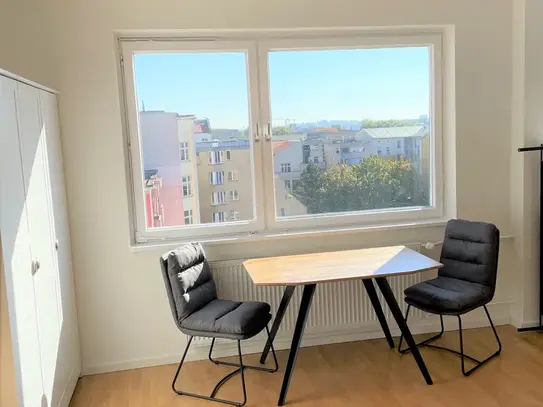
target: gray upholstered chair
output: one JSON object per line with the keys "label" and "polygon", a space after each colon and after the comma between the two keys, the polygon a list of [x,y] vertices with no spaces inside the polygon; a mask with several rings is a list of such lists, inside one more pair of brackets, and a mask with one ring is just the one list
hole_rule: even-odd
{"label": "gray upholstered chair", "polygon": [[[444,266],[438,271],[438,277],[412,286],[405,290],[405,300],[408,305],[405,318],[407,322],[410,308],[414,307],[423,311],[440,316],[441,328],[440,333],[418,344],[418,346],[425,346],[448,351],[460,356],[463,376],[467,376],[492,358],[500,354],[502,346],[486,305],[492,300],[495,292],[498,262],[500,233],[496,226],[486,223],[461,220],[452,220],[447,223],[440,261]],[[488,318],[498,345],[498,350],[482,361],[464,354],[461,315],[480,307],[483,307]],[[443,320],[443,315],[457,316],[459,325],[460,352],[451,349],[429,344],[442,336],[444,331]],[[475,363],[474,367],[466,372],[464,362],[465,358]],[[401,350],[402,338],[401,336],[398,350],[402,353],[407,353],[409,349]]]}
{"label": "gray upholstered chair", "polygon": [[[185,245],[162,256],[160,263],[173,318],[179,330],[190,337],[172,383],[172,390],[179,395],[184,395],[243,407],[247,400],[244,373],[245,368],[275,373],[278,368],[276,355],[272,346],[272,351],[275,367],[271,369],[255,366],[248,366],[243,364],[240,341],[255,336],[265,329],[269,337],[269,331],[267,325],[271,319],[270,305],[262,302],[240,302],[218,299],[216,287],[207,261],[202,246],[197,243]],[[188,350],[194,336],[212,338],[208,359],[218,365],[232,366],[238,368],[222,379],[215,387],[209,397],[202,395],[181,391],[176,388],[176,383]],[[216,338],[236,339],[238,347],[239,364],[219,361],[212,358],[212,353]],[[240,402],[217,398],[216,394],[225,382],[240,372],[244,401]]]}

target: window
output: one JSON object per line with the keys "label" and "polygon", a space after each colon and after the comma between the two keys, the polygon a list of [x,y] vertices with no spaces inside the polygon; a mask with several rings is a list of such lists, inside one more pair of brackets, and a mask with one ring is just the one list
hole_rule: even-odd
{"label": "window", "polygon": [[190,159],[189,156],[189,146],[188,142],[181,142],[180,145],[180,160],[183,161],[187,161]]}
{"label": "window", "polygon": [[227,212],[222,211],[220,212],[214,212],[213,215],[213,223],[217,223],[226,222],[227,220]]}
{"label": "window", "polygon": [[213,192],[211,195],[211,204],[214,205],[218,205],[225,204],[226,202],[226,192],[224,191],[216,191],[218,192]]}
{"label": "window", "polygon": [[230,190],[229,193],[229,200],[231,201],[235,201],[239,200],[239,194],[237,190]]}
{"label": "window", "polygon": [[[233,33],[187,35],[179,40],[163,37],[156,41],[134,37],[120,39],[123,111],[127,125],[127,153],[130,159],[135,240],[139,242],[207,237],[244,233],[291,230],[403,222],[437,218],[444,214],[444,195],[453,193],[443,187],[449,167],[443,167],[443,123],[449,113],[442,106],[454,106],[454,97],[442,83],[452,83],[454,72],[445,69],[443,47],[452,47],[450,39],[435,27],[370,30],[346,29],[296,30],[282,36],[262,31]],[[159,200],[162,206],[162,223],[146,222],[151,204],[146,194],[145,173],[153,170],[162,183]],[[231,200],[239,200],[238,217],[211,207],[224,204]],[[186,227],[185,208],[193,210],[191,227]],[[143,110],[143,101],[153,100],[153,111]],[[389,160],[400,152],[404,161]],[[292,198],[286,200],[284,190],[292,190]],[[406,126],[392,127],[402,122],[396,118],[405,118]],[[207,124],[197,132],[197,126],[203,119]],[[276,131],[267,135],[268,122]],[[218,192],[213,186],[221,186],[226,189]],[[236,186],[223,187],[234,180]],[[327,157],[335,152],[344,156]]]}
{"label": "window", "polygon": [[211,185],[220,185],[224,184],[224,171],[213,171],[209,173],[209,181]]}
{"label": "window", "polygon": [[228,171],[228,181],[238,181],[238,171],[236,170],[231,170],[233,171]]}
{"label": "window", "polygon": [[183,197],[187,197],[192,195],[192,189],[191,180],[191,176],[182,176],[182,193]]}
{"label": "window", "polygon": [[184,219],[185,225],[189,225],[193,224],[193,213],[192,209],[188,210],[185,210],[184,213]]}
{"label": "window", "polygon": [[233,221],[238,221],[240,219],[240,215],[238,211],[234,210],[231,210],[230,213],[230,220]]}
{"label": "window", "polygon": [[224,163],[224,151],[210,151],[209,154],[209,164],[214,165],[220,164]]}

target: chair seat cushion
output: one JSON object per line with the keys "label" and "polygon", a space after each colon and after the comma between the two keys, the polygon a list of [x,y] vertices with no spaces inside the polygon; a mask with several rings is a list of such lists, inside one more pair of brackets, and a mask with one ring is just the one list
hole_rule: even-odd
{"label": "chair seat cushion", "polygon": [[493,298],[493,289],[487,286],[462,280],[445,277],[437,277],[437,278],[423,282],[407,288],[404,292],[406,297],[405,301],[414,307],[430,313],[449,315],[457,315],[465,313],[488,303]]}
{"label": "chair seat cushion", "polygon": [[181,329],[185,334],[193,336],[214,337],[233,339],[247,339],[259,333],[267,325],[271,318],[270,309],[270,305],[263,302],[238,302],[226,300],[216,299],[181,321]]}

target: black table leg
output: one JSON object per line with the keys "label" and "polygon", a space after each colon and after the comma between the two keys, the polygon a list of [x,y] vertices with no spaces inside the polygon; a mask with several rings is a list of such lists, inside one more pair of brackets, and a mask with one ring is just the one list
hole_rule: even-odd
{"label": "black table leg", "polygon": [[285,401],[292,374],[296,360],[302,337],[316,287],[316,284],[307,285],[305,284],[296,324],[290,349],[288,361],[286,367],[280,394],[278,402],[278,406],[284,406]]}
{"label": "black table leg", "polygon": [[400,308],[385,277],[375,278],[380,289],[406,341],[409,346],[410,350],[418,365],[418,366],[428,385],[433,384],[432,380],[423,359],[406,323],[403,316]]}
{"label": "black table leg", "polygon": [[390,331],[382,308],[374,285],[371,279],[363,279],[362,281],[366,291],[369,297],[373,307],[378,319],[386,338],[390,348],[393,349],[395,348],[394,342]]}
{"label": "black table leg", "polygon": [[284,293],[275,317],[270,334],[268,338],[260,359],[260,363],[264,364],[268,355],[271,345],[274,340],[277,333],[280,327],[282,320],[287,309],[292,296],[295,290],[296,286],[287,286],[284,291]]}

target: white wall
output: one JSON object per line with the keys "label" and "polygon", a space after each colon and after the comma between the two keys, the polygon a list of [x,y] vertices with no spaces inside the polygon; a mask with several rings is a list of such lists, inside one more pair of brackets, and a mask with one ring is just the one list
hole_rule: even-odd
{"label": "white wall", "polygon": [[[56,50],[64,145],[83,364],[83,371],[133,361],[144,363],[181,352],[182,339],[171,318],[158,266],[159,250],[133,254],[129,248],[129,220],[115,52],[113,30],[212,28],[256,28],[271,27],[454,24],[456,28],[457,176],[458,216],[465,218],[489,221],[497,224],[504,235],[511,234],[510,214],[512,55],[512,0],[338,0],[332,4],[327,0],[277,0],[273,1],[233,0],[228,2],[212,0],[151,2],[140,0],[98,0],[86,2],[51,0],[51,6],[55,8],[53,40]],[[337,237],[325,237],[209,247],[211,259],[222,259],[332,249],[344,249],[378,244],[440,240],[443,228],[434,227],[383,233],[366,233]],[[510,300],[512,267],[516,262],[510,239],[502,243],[502,255],[497,302]]]}
{"label": "white wall", "polygon": [[52,88],[56,87],[56,79],[51,51],[49,16],[50,9],[43,0],[36,1],[30,0],[1,0],[0,5],[0,69],[6,70],[33,81]]}

